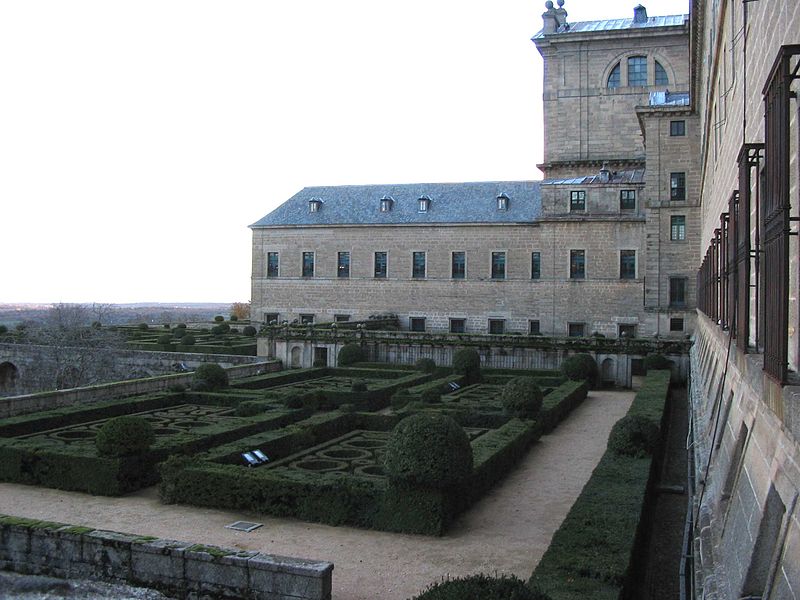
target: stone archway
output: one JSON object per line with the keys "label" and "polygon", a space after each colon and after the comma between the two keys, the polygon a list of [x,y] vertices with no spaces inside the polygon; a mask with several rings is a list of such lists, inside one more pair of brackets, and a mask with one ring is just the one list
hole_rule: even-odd
{"label": "stone archway", "polygon": [[601,364],[601,380],[604,385],[613,385],[616,381],[616,374],[615,363],[614,359],[610,358],[605,358]]}
{"label": "stone archway", "polygon": [[0,392],[13,390],[16,386],[16,382],[19,372],[18,368],[11,362],[6,361],[1,363],[0,364]]}
{"label": "stone archway", "polygon": [[291,349],[290,354],[290,368],[300,368],[302,365],[302,349],[300,346],[296,346]]}

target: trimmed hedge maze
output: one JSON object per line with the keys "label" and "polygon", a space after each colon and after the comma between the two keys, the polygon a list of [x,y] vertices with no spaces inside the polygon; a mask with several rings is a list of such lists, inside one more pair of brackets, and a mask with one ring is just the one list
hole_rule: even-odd
{"label": "trimmed hedge maze", "polygon": [[[478,499],[511,469],[539,436],[553,428],[588,393],[584,382],[565,382],[556,372],[483,372],[483,382],[467,385],[464,378],[437,368],[434,372],[361,365],[350,368],[318,368],[274,373],[243,379],[226,388],[210,392],[179,390],[26,415],[0,421],[0,480],[117,496],[159,482],[162,501],[247,510],[333,524],[345,524],[391,531],[440,535],[457,515]],[[415,485],[386,474],[384,461],[389,435],[402,419],[414,414],[455,420],[457,431],[465,430],[473,464],[462,481],[436,487]],[[153,443],[132,453],[115,456],[97,451],[96,434],[111,418],[129,416],[153,431]],[[547,394],[536,419],[515,419],[503,410],[501,398],[504,383],[521,374],[533,375]],[[250,468],[242,454],[259,448],[270,461]],[[407,401],[397,404],[394,399],[405,394]]]}

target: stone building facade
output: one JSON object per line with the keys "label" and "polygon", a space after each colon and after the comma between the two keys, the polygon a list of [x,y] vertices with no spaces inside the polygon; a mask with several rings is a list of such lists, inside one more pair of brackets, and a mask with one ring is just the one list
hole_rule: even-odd
{"label": "stone building facade", "polygon": [[402,327],[413,331],[581,336],[685,336],[692,331],[695,298],[693,262],[698,246],[696,165],[688,158],[699,136],[688,108],[688,28],[686,16],[650,17],[639,7],[632,18],[586,23],[568,23],[565,9],[550,7],[544,15],[544,27],[533,39],[544,59],[545,181],[319,187],[304,189],[253,225],[252,302],[254,318],[266,322],[328,322],[336,320],[362,320],[377,314],[397,314]]}

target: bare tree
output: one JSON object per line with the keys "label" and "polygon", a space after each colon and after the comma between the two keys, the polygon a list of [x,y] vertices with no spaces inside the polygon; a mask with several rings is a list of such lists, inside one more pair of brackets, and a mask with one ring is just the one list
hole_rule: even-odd
{"label": "bare tree", "polygon": [[236,302],[231,305],[230,312],[231,316],[235,316],[241,320],[250,319],[250,302]]}
{"label": "bare tree", "polygon": [[41,323],[27,329],[27,338],[30,343],[47,346],[46,358],[41,366],[40,379],[43,385],[51,389],[61,389],[81,386],[116,379],[115,362],[110,349],[118,349],[124,347],[124,341],[118,333],[103,327],[101,319],[109,312],[102,305],[64,304],[56,304],[49,310]]}

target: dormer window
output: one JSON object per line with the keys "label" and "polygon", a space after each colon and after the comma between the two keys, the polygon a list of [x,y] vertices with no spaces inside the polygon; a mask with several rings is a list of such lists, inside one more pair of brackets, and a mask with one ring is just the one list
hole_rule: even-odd
{"label": "dormer window", "polygon": [[418,200],[419,205],[418,210],[420,213],[428,212],[430,207],[431,199],[428,195],[422,195]]}
{"label": "dormer window", "polygon": [[312,198],[309,202],[309,212],[314,213],[319,212],[322,206],[323,202],[320,198]]}
{"label": "dormer window", "polygon": [[503,211],[508,210],[508,205],[509,197],[504,193],[502,193],[496,197],[497,203],[497,210]]}
{"label": "dormer window", "polygon": [[380,212],[388,212],[392,210],[393,200],[390,196],[383,196],[380,201]]}

